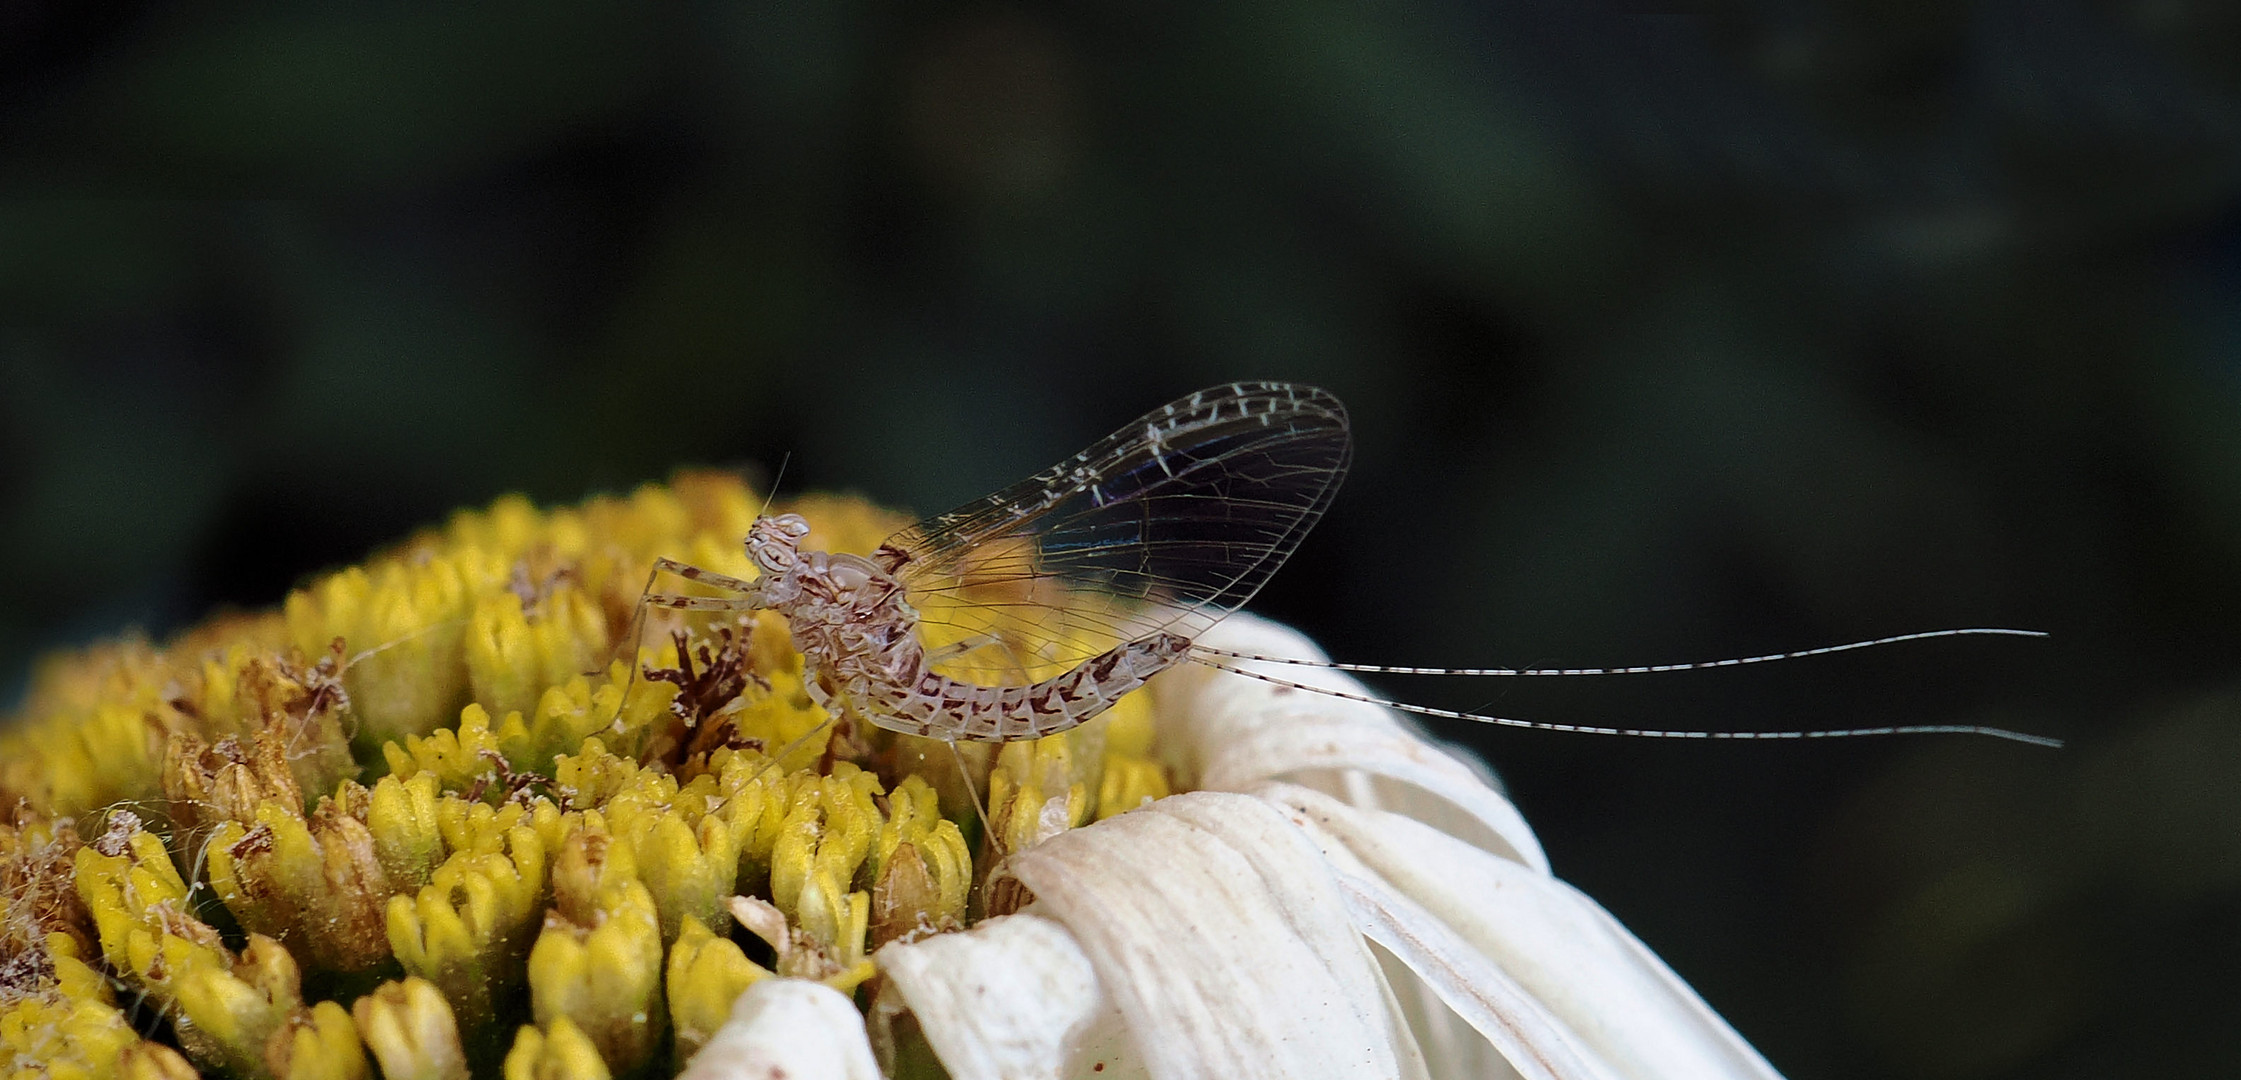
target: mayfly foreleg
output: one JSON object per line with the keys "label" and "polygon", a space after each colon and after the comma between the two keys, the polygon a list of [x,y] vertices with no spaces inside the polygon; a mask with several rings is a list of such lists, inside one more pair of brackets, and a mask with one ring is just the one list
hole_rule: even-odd
{"label": "mayfly foreleg", "polygon": [[664,556],[655,558],[632,614],[630,633],[629,672],[611,724],[619,728],[629,695],[637,680],[646,624],[645,610],[650,606],[666,607],[674,610],[751,611],[757,606],[744,596],[737,598],[694,597],[656,593],[652,590],[662,574],[667,573],[715,588],[750,595],[754,589],[753,583]]}
{"label": "mayfly foreleg", "polygon": [[723,574],[667,557],[656,557],[646,588],[646,593],[650,595],[654,580],[662,573],[670,573],[694,582],[737,593],[749,593],[755,589],[754,583],[743,579]]}
{"label": "mayfly foreleg", "polygon": [[741,597],[708,597],[671,594],[647,594],[641,599],[644,605],[686,611],[729,611],[742,612],[756,610],[761,606],[751,598]]}
{"label": "mayfly foreleg", "polygon": [[613,723],[619,726],[627,699],[638,677],[645,622],[643,612],[646,607],[652,606],[684,611],[722,611],[745,612],[758,608],[752,598],[701,597],[647,592],[641,595],[639,606],[639,615],[633,618],[636,625],[632,640],[629,661],[629,670],[622,696],[618,698],[616,716]]}
{"label": "mayfly foreleg", "polygon": [[[715,588],[742,594],[751,594],[755,587],[752,582],[711,571],[663,555],[654,560],[632,616],[632,662],[634,666],[643,640],[645,608],[650,605],[682,610],[749,610],[755,605],[728,598],[706,598],[654,593],[654,586],[662,574],[667,573]],[[709,599],[721,600],[717,605],[683,602]]]}

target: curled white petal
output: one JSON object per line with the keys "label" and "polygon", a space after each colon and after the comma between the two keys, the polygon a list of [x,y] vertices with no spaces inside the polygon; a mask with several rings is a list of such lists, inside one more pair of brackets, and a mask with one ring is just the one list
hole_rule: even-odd
{"label": "curled white petal", "polygon": [[[1392,888],[1314,815],[1299,808],[1343,805],[1321,793],[1292,784],[1268,783],[1253,793],[1285,811],[1324,852],[1345,894],[1354,925],[1380,949],[1384,965],[1401,989],[1423,991],[1438,1005],[1437,1012],[1417,1007],[1410,1016],[1430,1042],[1438,1045],[1442,1075],[1466,1075],[1454,1069],[1462,1060],[1484,1061],[1480,1047],[1490,1048],[1506,1071],[1525,1080],[1615,1080],[1607,1066],[1567,1026],[1506,973],[1432,913]],[[1455,1021],[1479,1046],[1463,1046],[1463,1040],[1439,1029],[1443,1021]],[[1484,1068],[1467,1075],[1486,1075]]]}
{"label": "curled white petal", "polygon": [[1400,1077],[1409,1050],[1396,1050],[1374,959],[1351,922],[1343,895],[1318,849],[1274,807],[1249,796],[1196,791],[1065,834],[1013,855],[998,872],[1015,878],[1036,895],[1036,910],[1066,924],[1122,1016],[1149,1075],[1158,1078]]}
{"label": "curled white petal", "polygon": [[[1372,948],[1372,972],[1375,977],[1383,1006],[1382,1013],[1389,1040],[1395,1052],[1400,1080],[1432,1080],[1435,1075],[1412,1027],[1406,1010],[1401,1003],[1378,951]],[[1453,1074],[1442,1072],[1441,1077]],[[1484,1080],[1499,1080],[1491,1077]]]}
{"label": "curled white petal", "polygon": [[[1356,861],[1372,873],[1349,882],[1358,912],[1370,914],[1368,933],[1383,919],[1386,933],[1408,925],[1407,910],[1418,907],[1427,917],[1416,931],[1436,934],[1436,927],[1447,927],[1456,939],[1426,951],[1452,960],[1458,948],[1476,952],[1566,1026],[1617,1075],[1630,1078],[1775,1079],[1779,1074],[1674,973],[1594,901],[1562,882],[1502,859],[1402,815],[1356,808],[1296,785],[1269,785],[1262,794],[1299,812],[1312,831],[1345,848],[1341,862]],[[1493,984],[1464,973],[1465,981],[1482,988]],[[1441,974],[1417,969],[1430,982]]]}
{"label": "curled white petal", "polygon": [[[1514,806],[1488,784],[1480,771],[1415,733],[1391,711],[1379,706],[1309,693],[1197,665],[1185,665],[1153,684],[1160,697],[1163,742],[1198,788],[1242,792],[1267,779],[1289,779],[1335,795],[1347,790],[1348,772],[1378,778],[1367,792],[1354,784],[1349,799],[1400,811],[1544,873],[1549,865],[1539,843]],[[1325,656],[1304,634],[1240,612],[1223,621],[1199,639],[1204,645],[1260,655],[1321,659]],[[1236,665],[1302,684],[1365,695],[1369,690],[1348,674],[1327,669],[1240,661]]]}
{"label": "curled white petal", "polygon": [[1034,913],[988,919],[971,930],[885,946],[876,955],[877,963],[915,1017],[927,1041],[953,1080],[1056,1080],[1073,1077],[1125,1080],[1145,1075],[1141,1061],[1130,1049],[1121,1015],[1105,995],[1089,958],[1063,925]]}
{"label": "curled white petal", "polygon": [[1357,925],[1373,940],[1395,956],[1450,1009],[1482,1037],[1523,1080],[1615,1080],[1608,1068],[1564,1023],[1439,920],[1373,878],[1341,874],[1341,886],[1346,889]]}
{"label": "curled white petal", "polygon": [[680,1080],[881,1080],[860,1014],[850,998],[815,981],[769,977],[752,984],[734,1003],[730,1017],[680,1074]]}
{"label": "curled white petal", "polygon": [[1416,975],[1400,958],[1373,940],[1373,951],[1393,993],[1396,1023],[1406,1024],[1415,1040],[1429,1075],[1440,1078],[1467,1077],[1476,1080],[1523,1080],[1522,1076],[1476,1028],[1452,1010],[1426,981]]}

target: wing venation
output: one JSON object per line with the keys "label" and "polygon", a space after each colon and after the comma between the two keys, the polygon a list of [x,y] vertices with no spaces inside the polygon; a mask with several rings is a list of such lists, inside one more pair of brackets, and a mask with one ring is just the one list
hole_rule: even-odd
{"label": "wing venation", "polygon": [[1152,412],[1048,470],[906,529],[886,542],[903,559],[898,571],[938,671],[973,683],[995,685],[1046,678],[1119,643],[1163,631],[1194,637],[1251,598],[1321,516],[1344,476],[1352,452],[1346,412],[1334,397],[1316,388],[1278,383],[1240,383],[1203,391]]}

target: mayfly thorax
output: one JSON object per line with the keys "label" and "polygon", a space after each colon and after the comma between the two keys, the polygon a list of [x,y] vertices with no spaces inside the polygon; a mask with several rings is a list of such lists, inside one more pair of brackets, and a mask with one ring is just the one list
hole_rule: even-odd
{"label": "mayfly thorax", "polygon": [[867,556],[802,549],[809,525],[792,513],[759,517],[744,542],[761,575],[748,581],[662,558],[654,568],[737,595],[718,597],[648,594],[642,602],[687,611],[774,611],[786,618],[810,694],[821,705],[894,731],[952,741],[1001,742],[1057,734],[1095,717],[1156,674],[1185,660],[1304,691],[1369,702],[1427,716],[1534,729],[1663,738],[1786,739],[1927,733],[1978,734],[2049,746],[2058,741],[1979,725],[1926,725],[1783,732],[1701,732],[1594,727],[1520,720],[1418,706],[1289,681],[1243,664],[1299,664],[1385,674],[1524,675],[1648,673],[1734,665],[1823,654],[1927,637],[2034,632],[1979,628],[1932,631],[1794,652],[1707,662],[1593,669],[1442,669],[1339,664],[1237,653],[1197,645],[1198,636],[1251,599],[1323,514],[1348,470],[1352,446],[1347,414],[1336,398],[1317,387],[1245,381],[1199,391],[1151,412],[1042,473],[896,533]]}

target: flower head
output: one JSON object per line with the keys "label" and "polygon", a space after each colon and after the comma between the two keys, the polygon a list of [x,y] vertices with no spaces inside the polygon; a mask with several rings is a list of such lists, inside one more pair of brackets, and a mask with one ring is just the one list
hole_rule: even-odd
{"label": "flower head", "polygon": [[[761,503],[732,477],[688,473],[667,486],[549,511],[509,497],[297,591],[279,613],[221,618],[164,647],[126,640],[50,661],[0,740],[0,881],[9,903],[0,927],[0,1049],[54,1077],[465,1078],[876,1074],[878,1065],[954,1075],[1475,1075],[1503,1068],[1535,1076],[1766,1075],[1764,1063],[1606,914],[1552,878],[1529,829],[1481,772],[1376,709],[1197,670],[1176,670],[1091,722],[1042,740],[951,748],[827,712],[781,616],[640,608],[647,568],[661,555],[748,580],[759,572],[740,545]],[[794,505],[826,549],[867,553],[903,522],[857,501],[811,498]],[[1306,641],[1238,616],[1219,629],[1240,652],[1305,655]],[[1064,602],[1054,590],[1016,581],[982,600]],[[968,609],[937,648],[982,649]]]}

